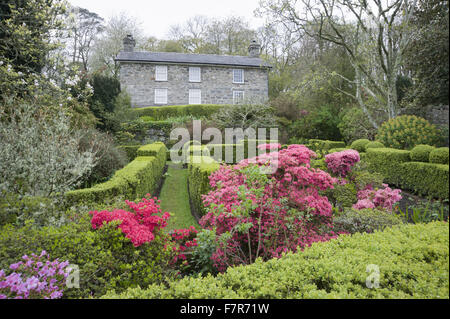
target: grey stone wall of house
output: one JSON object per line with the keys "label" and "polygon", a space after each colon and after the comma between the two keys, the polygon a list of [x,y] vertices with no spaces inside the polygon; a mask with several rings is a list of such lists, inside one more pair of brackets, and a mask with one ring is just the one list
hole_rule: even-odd
{"label": "grey stone wall of house", "polygon": [[[162,106],[155,103],[154,91],[159,88],[168,90],[167,105],[185,105],[189,104],[189,89],[201,89],[201,104],[233,104],[233,90],[244,91],[244,98],[255,98],[263,100],[268,99],[268,68],[239,67],[198,65],[191,66],[201,66],[201,82],[197,83],[193,82],[189,82],[189,65],[171,64],[162,63],[158,65],[168,65],[167,81],[155,81],[155,63],[124,62],[120,62],[120,78],[121,86],[131,97],[132,107]],[[233,83],[233,69],[244,69],[244,84]]]}

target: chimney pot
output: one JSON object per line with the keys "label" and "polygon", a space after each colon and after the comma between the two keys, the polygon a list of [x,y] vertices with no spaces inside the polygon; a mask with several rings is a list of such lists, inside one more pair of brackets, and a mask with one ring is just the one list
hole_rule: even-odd
{"label": "chimney pot", "polygon": [[123,43],[124,51],[127,52],[133,52],[136,42],[131,34],[129,34],[123,39]]}

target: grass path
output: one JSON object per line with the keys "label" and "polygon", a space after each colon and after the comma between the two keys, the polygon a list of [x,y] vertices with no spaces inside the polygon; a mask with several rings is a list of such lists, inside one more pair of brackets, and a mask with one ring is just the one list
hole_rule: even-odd
{"label": "grass path", "polygon": [[188,170],[182,168],[182,164],[175,164],[168,161],[168,166],[167,175],[160,193],[159,199],[161,200],[161,210],[169,212],[173,215],[172,216],[169,221],[168,228],[169,230],[173,229],[186,228],[190,226],[198,227],[198,224],[192,215],[190,209],[189,198],[187,186],[187,178]]}

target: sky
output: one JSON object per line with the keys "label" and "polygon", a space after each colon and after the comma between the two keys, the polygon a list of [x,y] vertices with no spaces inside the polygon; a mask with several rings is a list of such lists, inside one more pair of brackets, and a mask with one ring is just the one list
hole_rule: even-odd
{"label": "sky", "polygon": [[229,16],[237,16],[244,17],[249,23],[251,28],[257,28],[263,24],[262,18],[255,18],[253,12],[259,5],[259,0],[146,0],[68,0],[72,5],[84,8],[96,13],[106,20],[111,16],[124,11],[128,16],[134,17],[142,23],[142,27],[146,36],[154,36],[158,38],[167,38],[170,25],[181,24],[190,18],[196,15],[204,15],[210,18],[221,18]]}

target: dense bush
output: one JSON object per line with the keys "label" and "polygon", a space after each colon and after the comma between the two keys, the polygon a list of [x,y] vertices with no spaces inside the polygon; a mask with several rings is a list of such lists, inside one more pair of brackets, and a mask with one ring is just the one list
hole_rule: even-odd
{"label": "dense bush", "polygon": [[0,107],[0,190],[4,190],[22,195],[37,196],[47,196],[72,189],[81,183],[82,177],[89,173],[95,165],[95,153],[93,146],[87,147],[82,151],[79,150],[79,144],[85,132],[79,129],[73,129],[70,125],[70,120],[63,110],[52,112],[47,108],[37,105],[8,100],[14,107]]}
{"label": "dense bush", "polygon": [[0,269],[6,269],[12,263],[17,261],[17,256],[28,255],[45,249],[53,259],[66,260],[79,267],[79,288],[65,289],[63,298],[80,298],[97,297],[103,295],[106,291],[114,289],[120,291],[130,287],[145,286],[152,283],[159,282],[167,275],[169,258],[168,253],[164,250],[164,246],[167,242],[166,238],[161,234],[156,235],[154,240],[150,243],[135,247],[114,224],[105,225],[99,230],[93,230],[88,216],[82,218],[78,222],[74,222],[62,227],[53,227],[33,228],[29,225],[22,228],[15,228],[11,225],[3,227],[0,232]]}
{"label": "dense bush", "polygon": [[366,151],[366,145],[370,143],[370,140],[366,139],[358,139],[354,141],[353,141],[351,145],[351,149],[357,150],[357,151],[361,153]]}
{"label": "dense bush", "polygon": [[391,148],[372,148],[368,149],[366,159],[368,166],[369,171],[379,173],[383,175],[385,182],[389,184],[400,185],[401,175],[400,168],[400,164],[411,161],[410,155],[410,151],[393,149]]}
{"label": "dense bush", "polygon": [[110,134],[102,133],[94,129],[87,129],[85,133],[80,141],[79,148],[82,153],[90,149],[92,149],[95,153],[95,165],[89,174],[84,177],[84,187],[89,187],[97,183],[107,181],[116,170],[123,168],[128,162],[127,155],[124,151],[116,147],[114,140]]}
{"label": "dense bush", "polygon": [[360,157],[358,152],[350,149],[351,150],[346,150],[339,152],[334,152],[325,156],[325,163],[327,164],[328,170],[332,172],[335,176],[342,177],[346,177],[349,173],[355,164],[360,161]]}
{"label": "dense bush", "polygon": [[203,205],[202,196],[208,193],[211,188],[209,184],[209,176],[220,167],[218,163],[214,161],[213,162],[203,161],[191,161],[188,165],[188,183],[189,195],[191,203],[191,208],[198,216],[202,216],[206,213],[205,209]]}
{"label": "dense bush", "polygon": [[[155,192],[161,180],[166,161],[166,149],[163,143],[156,143],[154,144],[141,147],[138,151],[138,157],[122,169],[116,172],[112,178],[104,183],[98,184],[91,188],[82,189],[65,193],[65,197],[70,205],[82,202],[94,202],[98,203],[113,199],[114,197],[121,196],[125,198],[133,199],[140,198],[146,194]],[[144,153],[147,156],[139,156]]]}
{"label": "dense bush", "polygon": [[447,147],[441,147],[443,148],[438,148],[430,152],[429,157],[429,162],[439,164],[449,164],[449,148]]}
{"label": "dense bush", "polygon": [[[305,247],[316,241],[322,241],[333,237],[333,233],[321,232],[320,227],[330,222],[332,206],[324,195],[319,193],[333,187],[335,179],[325,172],[309,168],[310,160],[316,154],[302,145],[291,145],[286,149],[261,155],[253,159],[245,160],[234,166],[224,166],[210,175],[211,190],[204,198],[204,204],[208,213],[198,222],[205,228],[216,231],[218,247],[213,255],[214,265],[219,271],[223,271],[229,266],[253,263],[259,256],[265,260],[276,257],[289,250],[295,251],[299,247]],[[265,171],[268,165],[276,165],[275,170]]]}
{"label": "dense bush", "polygon": [[398,149],[412,149],[415,145],[424,144],[435,146],[439,141],[440,132],[435,125],[431,124],[425,119],[412,115],[402,115],[383,123],[379,128],[377,134],[376,139],[383,143],[386,147],[390,147]]}
{"label": "dense bush", "polygon": [[[362,108],[350,108],[342,113],[342,118],[338,126],[338,127],[343,138],[349,144],[356,140],[361,139],[366,139],[370,140],[374,139],[376,134],[376,130],[370,122],[367,117],[361,109]],[[360,152],[362,150],[357,150]]]}
{"label": "dense bush", "polygon": [[430,153],[435,149],[433,146],[425,145],[416,145],[411,151],[411,160],[415,162],[429,162]]}
{"label": "dense bush", "polygon": [[318,139],[309,139],[307,144],[305,145],[309,148],[320,155],[324,155],[328,153],[330,149],[340,148],[344,148],[345,146],[345,142],[339,141],[322,140]]}
{"label": "dense bush", "polygon": [[138,149],[142,146],[141,144],[138,144],[134,145],[121,145],[117,148],[123,150],[126,154],[129,162],[133,161],[137,156],[137,153]]}
{"label": "dense bush", "polygon": [[277,123],[274,114],[274,110],[268,105],[259,103],[257,104],[247,101],[242,104],[238,104],[222,108],[217,112],[212,115],[211,119],[220,129],[231,128],[240,128],[244,129],[251,128],[255,129],[260,128],[265,128],[276,127]]}
{"label": "dense bush", "polygon": [[[223,274],[198,278],[190,277],[175,281],[171,281],[166,285],[151,285],[148,289],[132,288],[121,294],[111,292],[102,298],[131,298],[154,299],[176,298],[185,299],[218,298],[246,298],[261,299],[278,298],[307,299],[330,298],[351,299],[388,298],[392,299],[407,298],[448,298],[449,294],[449,228],[448,223],[434,222],[429,224],[403,225],[387,228],[382,232],[377,231],[372,234],[341,235],[336,239],[322,243],[316,243],[300,252],[294,254],[290,253],[280,259],[273,259],[266,262],[259,260],[252,265],[230,268]],[[369,264],[379,267],[379,288],[370,290],[367,286]]]}
{"label": "dense bush", "polygon": [[367,149],[372,148],[385,148],[385,146],[380,142],[376,141],[372,141],[368,143],[365,145],[365,149],[367,152]]}
{"label": "dense bush", "polygon": [[343,232],[353,234],[358,232],[362,233],[366,232],[371,233],[377,230],[382,231],[386,227],[390,227],[395,225],[402,224],[402,219],[391,212],[387,212],[383,210],[373,209],[367,209],[357,210],[351,209],[346,211],[337,217],[334,218],[333,223],[335,232]]}
{"label": "dense bush", "polygon": [[417,162],[410,162],[408,163],[402,163],[399,169],[399,173],[401,177],[398,185],[404,189],[410,190],[422,195],[443,199],[449,199],[449,164],[443,164],[425,163]]}

